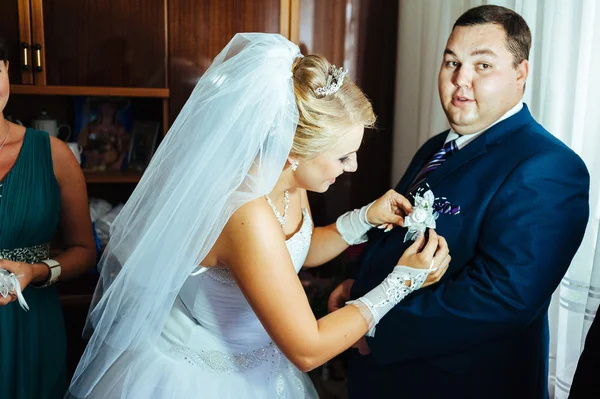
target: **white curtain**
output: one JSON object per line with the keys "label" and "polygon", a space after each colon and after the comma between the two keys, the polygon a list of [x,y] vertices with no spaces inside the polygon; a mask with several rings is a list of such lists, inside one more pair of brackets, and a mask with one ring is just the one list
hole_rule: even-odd
{"label": "white curtain", "polygon": [[566,399],[587,332],[600,304],[600,237],[599,228],[600,204],[600,97],[600,0],[507,0],[503,1],[449,0],[400,0],[393,159],[392,186],[398,181],[418,147],[431,137],[448,127],[437,93],[437,75],[446,41],[455,20],[467,9],[484,4],[496,4],[511,8],[523,16],[532,31],[533,43],[530,58],[530,73],[524,99],[536,119],[583,158],[591,174],[590,206],[591,214],[584,240],[567,274],[554,295],[550,310],[551,335],[550,382],[551,397]]}

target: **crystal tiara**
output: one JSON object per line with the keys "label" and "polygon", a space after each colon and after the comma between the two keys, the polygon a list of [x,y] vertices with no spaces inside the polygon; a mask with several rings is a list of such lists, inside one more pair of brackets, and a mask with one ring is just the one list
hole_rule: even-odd
{"label": "crystal tiara", "polygon": [[323,97],[336,93],[341,87],[343,83],[345,77],[348,71],[342,67],[338,68],[333,64],[330,74],[328,76],[326,85],[323,87],[319,87],[315,90],[316,94]]}

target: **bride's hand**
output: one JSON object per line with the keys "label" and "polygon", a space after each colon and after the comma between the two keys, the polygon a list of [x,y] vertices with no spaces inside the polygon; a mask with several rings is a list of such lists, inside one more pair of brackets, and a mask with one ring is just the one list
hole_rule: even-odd
{"label": "bride's hand", "polygon": [[429,229],[429,237],[426,244],[424,235],[416,239],[414,243],[409,247],[406,250],[399,260],[397,264],[419,269],[432,269],[422,287],[437,283],[446,272],[451,259],[447,242],[444,238],[436,233],[434,229]]}
{"label": "bride's hand", "polygon": [[367,220],[370,224],[375,225],[387,231],[391,230],[396,225],[403,226],[404,221],[404,217],[412,211],[412,206],[409,200],[394,190],[390,190],[374,202],[367,212]]}

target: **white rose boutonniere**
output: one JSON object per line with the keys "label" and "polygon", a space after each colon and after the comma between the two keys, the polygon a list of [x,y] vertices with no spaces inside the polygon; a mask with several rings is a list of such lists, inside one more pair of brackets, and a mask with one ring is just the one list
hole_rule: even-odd
{"label": "white rose boutonniere", "polygon": [[436,228],[436,219],[438,218],[439,214],[434,207],[435,197],[431,190],[428,190],[423,193],[417,192],[414,196],[414,200],[413,211],[404,218],[404,225],[408,230],[403,241],[411,240],[415,240],[419,235],[424,233],[427,228]]}
{"label": "white rose boutonniere", "polygon": [[419,235],[424,233],[427,228],[436,228],[436,220],[440,214],[452,215],[453,216],[460,214],[461,207],[449,202],[446,197],[436,198],[428,185],[426,189],[421,187],[414,195],[414,200],[413,211],[404,218],[404,225],[408,230],[403,241],[411,240],[415,240]]}

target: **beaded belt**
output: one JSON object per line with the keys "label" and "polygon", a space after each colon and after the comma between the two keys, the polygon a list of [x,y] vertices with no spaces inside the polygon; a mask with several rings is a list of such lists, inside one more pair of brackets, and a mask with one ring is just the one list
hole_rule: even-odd
{"label": "beaded belt", "polygon": [[197,351],[188,347],[180,346],[172,346],[169,352],[180,355],[190,364],[211,372],[218,373],[223,373],[242,372],[257,367],[263,363],[274,360],[274,358],[282,355],[272,342],[262,347],[253,351],[244,353],[227,353],[216,351]]}
{"label": "beaded belt", "polygon": [[0,249],[0,259],[4,259],[16,262],[35,263],[45,259],[49,258],[50,251],[50,247],[49,243],[44,243],[46,244],[42,244],[30,247],[20,248],[10,250],[6,250]]}

